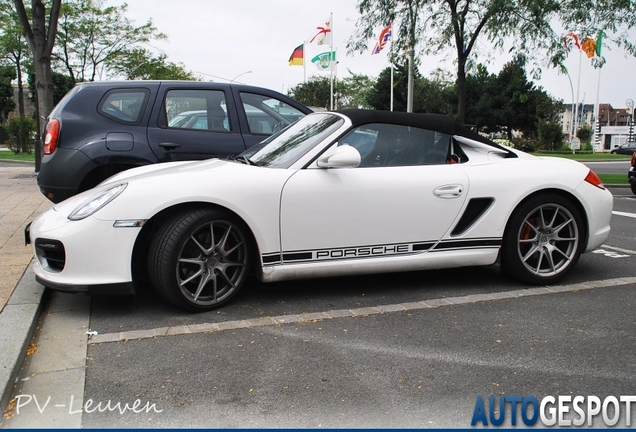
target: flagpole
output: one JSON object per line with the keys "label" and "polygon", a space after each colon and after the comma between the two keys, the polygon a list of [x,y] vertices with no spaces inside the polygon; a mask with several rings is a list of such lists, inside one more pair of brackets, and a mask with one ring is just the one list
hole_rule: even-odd
{"label": "flagpole", "polygon": [[391,60],[391,56],[393,41],[392,30],[392,26],[391,29],[391,38],[390,40],[391,44],[389,48],[388,53],[390,64],[391,71],[390,72],[390,111],[394,111],[394,66]]}
{"label": "flagpole", "polygon": [[390,111],[394,111],[394,100],[393,102],[394,96],[394,66],[391,62],[390,65]]}
{"label": "flagpole", "polygon": [[599,151],[602,149],[597,149],[598,144],[600,144],[600,125],[598,120],[600,113],[599,99],[600,91],[601,75],[601,71],[602,67],[599,67],[598,77],[596,98],[595,111],[595,115],[594,130],[595,134],[594,139],[593,152]]}
{"label": "flagpole", "polygon": [[330,51],[329,55],[330,73],[330,110],[333,110],[334,103],[333,90],[333,68],[334,66],[331,60],[331,58],[333,51],[333,35],[334,31],[333,20],[333,13],[330,13]]}
{"label": "flagpole", "polygon": [[306,48],[306,43],[304,40],[303,45],[303,51],[302,49],[303,55],[303,68],[304,70],[303,83],[306,83],[306,56],[305,52]]}
{"label": "flagpole", "polygon": [[578,128],[578,123],[579,101],[580,84],[581,74],[582,51],[580,48],[579,50],[579,67],[577,81],[576,104],[575,110],[574,129],[574,137],[572,137],[572,138],[576,137],[576,133]]}

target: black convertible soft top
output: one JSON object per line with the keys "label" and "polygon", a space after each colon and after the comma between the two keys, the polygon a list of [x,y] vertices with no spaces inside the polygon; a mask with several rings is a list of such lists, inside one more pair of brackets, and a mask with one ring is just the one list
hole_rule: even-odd
{"label": "black convertible soft top", "polygon": [[335,111],[346,116],[351,120],[354,127],[372,123],[381,123],[396,124],[421,128],[441,132],[446,134],[462,136],[505,151],[509,153],[509,157],[517,156],[504,147],[482,136],[447,116],[439,114],[413,113],[357,109],[344,109]]}

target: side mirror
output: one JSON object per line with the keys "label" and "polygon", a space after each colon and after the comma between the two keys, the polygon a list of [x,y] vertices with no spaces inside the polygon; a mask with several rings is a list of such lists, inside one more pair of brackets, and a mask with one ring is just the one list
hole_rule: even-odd
{"label": "side mirror", "polygon": [[317,162],[317,166],[323,168],[354,168],[359,166],[361,162],[361,156],[357,149],[347,144],[334,147],[318,158]]}

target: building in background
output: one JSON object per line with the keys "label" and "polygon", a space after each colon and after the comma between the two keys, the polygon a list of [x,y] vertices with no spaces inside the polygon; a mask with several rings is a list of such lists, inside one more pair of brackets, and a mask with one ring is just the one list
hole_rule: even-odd
{"label": "building in background", "polygon": [[[598,116],[599,124],[599,138],[594,140],[595,144],[595,151],[603,152],[607,152],[620,145],[636,139],[634,135],[633,115],[631,107],[623,108],[614,108],[610,103],[601,103],[599,106]],[[586,125],[594,129],[595,125],[594,118],[595,113],[593,104],[579,104],[578,113],[577,130]],[[561,119],[562,129],[565,136],[565,140],[569,143],[571,136],[574,117],[572,110],[572,104],[564,105],[564,110],[561,115]]]}
{"label": "building in background", "polygon": [[[30,91],[28,85],[23,85],[23,96],[25,111],[25,116],[30,116],[34,113],[35,109],[35,105],[30,99]],[[18,104],[19,98],[18,84],[13,84],[13,99],[16,105],[15,109],[12,113],[12,115],[19,115],[19,109],[18,111],[19,102]]]}

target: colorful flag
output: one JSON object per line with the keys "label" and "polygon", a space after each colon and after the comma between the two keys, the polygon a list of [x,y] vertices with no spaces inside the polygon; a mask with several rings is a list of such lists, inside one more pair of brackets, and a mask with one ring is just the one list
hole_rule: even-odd
{"label": "colorful flag", "polygon": [[602,47],[603,39],[604,34],[602,30],[598,32],[598,33],[596,41],[596,55],[599,57],[601,57],[601,51]]}
{"label": "colorful flag", "polygon": [[303,66],[304,64],[304,57],[303,52],[304,48],[304,44],[302,44],[295,48],[289,59],[289,65],[292,66]]}
{"label": "colorful flag", "polygon": [[568,38],[572,39],[576,47],[580,50],[581,48],[580,42],[578,37],[575,33],[571,32],[569,32],[564,39],[566,51],[569,51],[569,43]]}
{"label": "colorful flag", "polygon": [[331,22],[328,18],[323,25],[316,28],[316,32],[309,41],[310,44],[315,41],[318,45],[329,45],[331,42],[331,38],[332,34],[331,31]]}
{"label": "colorful flag", "polygon": [[372,55],[377,54],[382,50],[391,38],[392,25],[390,22],[386,27],[381,30],[378,41],[376,43],[374,49],[373,47]]}
{"label": "colorful flag", "polygon": [[315,64],[319,70],[323,71],[327,71],[332,70],[333,66],[335,66],[336,62],[336,54],[335,50],[330,52],[324,52],[317,55],[311,59],[311,62]]}
{"label": "colorful flag", "polygon": [[594,39],[590,38],[586,38],[583,42],[581,46],[581,47],[586,54],[588,58],[592,58],[595,56],[596,50],[596,43]]}

